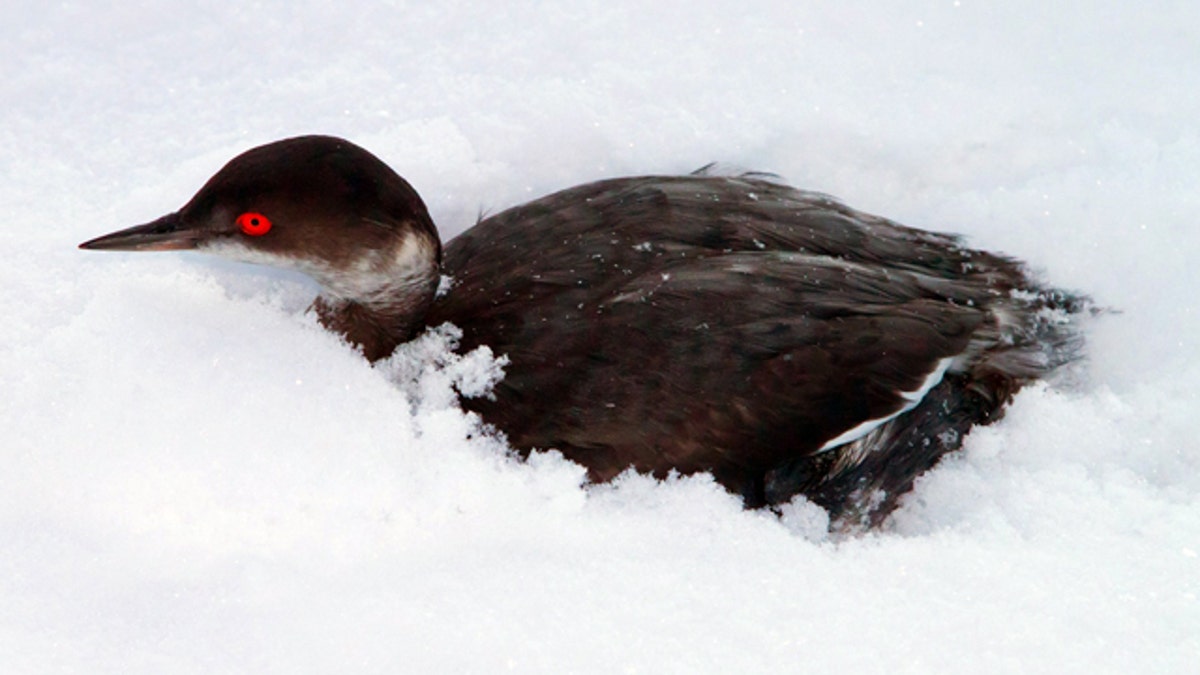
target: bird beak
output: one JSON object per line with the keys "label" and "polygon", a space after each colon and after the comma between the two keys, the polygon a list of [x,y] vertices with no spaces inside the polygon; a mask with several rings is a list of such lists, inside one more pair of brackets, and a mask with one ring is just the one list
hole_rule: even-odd
{"label": "bird beak", "polygon": [[205,233],[200,230],[183,226],[177,213],[172,213],[151,222],[118,231],[89,240],[79,245],[79,249],[123,251],[154,251],[195,249]]}

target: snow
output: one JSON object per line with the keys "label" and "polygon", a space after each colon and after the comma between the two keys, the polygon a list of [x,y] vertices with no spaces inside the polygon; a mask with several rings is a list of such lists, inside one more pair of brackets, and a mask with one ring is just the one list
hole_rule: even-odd
{"label": "snow", "polygon": [[[1193,672],[1200,650],[1200,445],[1192,426],[1198,410],[1200,202],[1200,7],[1185,3],[935,1],[791,3],[485,3],[48,3],[17,0],[0,7],[0,391],[0,671],[7,673],[628,672]],[[926,475],[883,531],[842,541],[824,536],[825,514],[805,502],[791,504],[782,518],[745,510],[706,476],[656,482],[630,474],[609,485],[581,488],[582,470],[550,452],[518,463],[455,406],[452,385],[483,391],[503,367],[491,353],[450,356],[453,329],[439,330],[374,370],[304,313],[315,287],[299,276],[188,254],[98,254],[75,250],[77,242],[177,209],[229,157],[256,144],[304,132],[343,135],[379,154],[418,188],[447,237],[468,227],[476,217],[579,182],[623,174],[688,172],[715,159],[769,172],[910,225],[967,234],[975,245],[1024,257],[1056,285],[1085,290],[1114,311],[1092,322],[1086,368],[1021,394],[1002,423],[970,433],[963,451]]]}

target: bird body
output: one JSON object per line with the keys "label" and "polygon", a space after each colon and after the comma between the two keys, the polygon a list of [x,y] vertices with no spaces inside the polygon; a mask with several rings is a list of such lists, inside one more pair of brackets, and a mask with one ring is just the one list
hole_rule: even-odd
{"label": "bird body", "polygon": [[[320,282],[324,291],[314,305],[322,322],[378,361],[427,326],[450,322],[462,329],[462,350],[486,345],[509,361],[491,396],[463,400],[521,451],[552,448],[587,467],[591,480],[605,481],[629,468],[659,476],[708,472],[751,506],[778,505],[801,493],[827,509],[838,524],[880,523],[919,474],[958,445],[972,425],[993,421],[1018,388],[1077,357],[1080,339],[1073,319],[1084,300],[1037,284],[1013,259],[967,248],[956,237],[917,230],[853,210],[824,195],[797,190],[761,174],[650,176],[605,180],[565,190],[484,219],[442,247],[424,205],[409,185],[368,152],[338,138],[300,137],[256,148],[232,160],[178,213],[83,244],[83,248],[131,249],[196,248],[238,259],[300,269]],[[267,219],[270,231],[252,235],[235,223],[247,213]],[[436,295],[439,272],[449,277],[449,291]]]}

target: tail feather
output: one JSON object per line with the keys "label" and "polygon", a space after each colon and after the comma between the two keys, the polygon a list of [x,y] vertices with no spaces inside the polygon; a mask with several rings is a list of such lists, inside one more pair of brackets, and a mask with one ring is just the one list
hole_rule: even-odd
{"label": "tail feather", "polygon": [[975,379],[989,381],[997,378],[1014,380],[1018,386],[1042,378],[1063,366],[1078,360],[1082,355],[1083,339],[1079,324],[1081,315],[1093,309],[1089,298],[1056,290],[1013,290],[1004,298],[999,299],[989,308],[994,319],[991,325],[978,333],[971,348],[979,352],[967,369]]}
{"label": "tail feather", "polygon": [[1089,298],[1054,290],[1012,291],[989,307],[995,320],[981,330],[959,364],[911,410],[851,443],[812,456],[794,459],[768,472],[764,484],[765,502],[778,506],[800,492],[830,513],[831,529],[845,531],[877,526],[899,505],[900,498],[911,489],[917,476],[936,465],[943,455],[959,449],[970,428],[995,422],[1021,387],[1081,358],[1083,342],[1079,324],[1082,315],[1096,312]]}

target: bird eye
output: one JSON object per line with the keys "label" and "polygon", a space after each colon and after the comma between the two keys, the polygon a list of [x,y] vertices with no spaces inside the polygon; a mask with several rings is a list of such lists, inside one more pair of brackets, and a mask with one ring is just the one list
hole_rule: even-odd
{"label": "bird eye", "polygon": [[246,212],[237,217],[236,221],[243,233],[250,236],[261,236],[266,234],[271,228],[271,222],[267,217],[259,213],[253,212]]}

